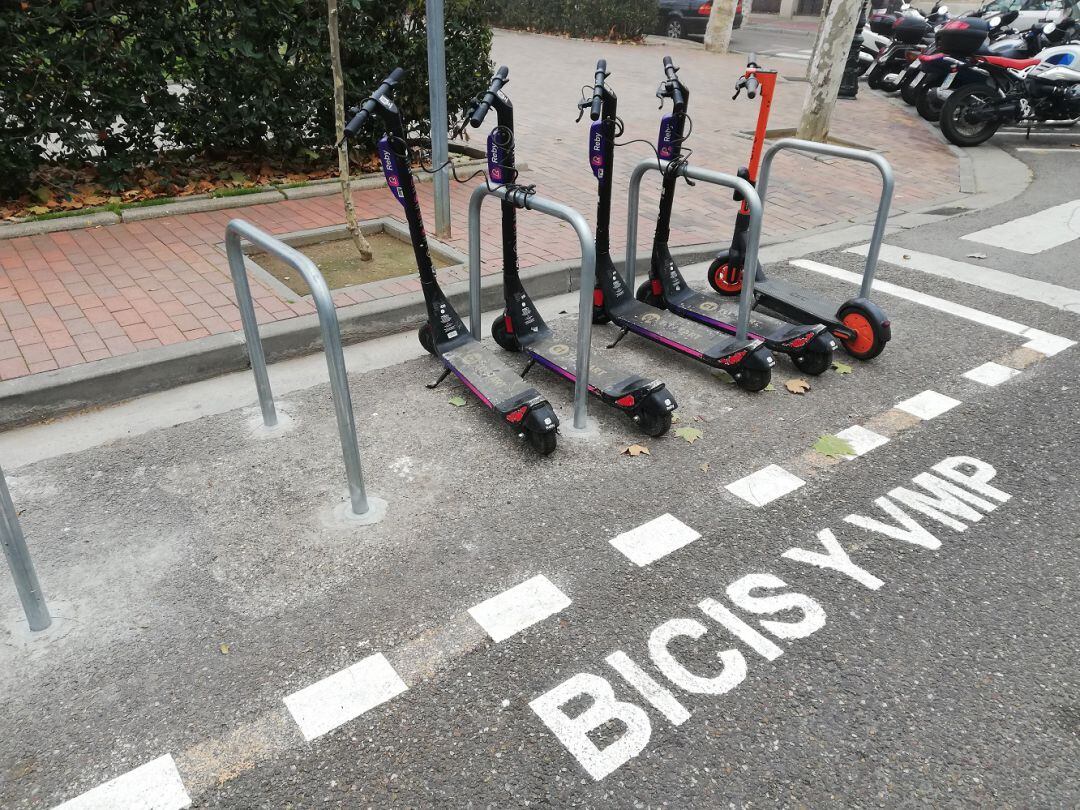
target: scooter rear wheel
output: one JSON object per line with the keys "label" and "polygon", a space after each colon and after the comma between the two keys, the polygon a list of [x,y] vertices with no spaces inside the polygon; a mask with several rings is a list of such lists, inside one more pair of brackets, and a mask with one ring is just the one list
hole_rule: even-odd
{"label": "scooter rear wheel", "polygon": [[555,430],[540,432],[526,429],[526,438],[530,446],[543,457],[549,455],[556,449],[557,443],[557,435]]}
{"label": "scooter rear wheel", "polygon": [[925,86],[920,85],[916,102],[916,109],[920,116],[925,120],[935,123],[939,121],[943,103],[937,91],[941,83],[935,83]]}
{"label": "scooter rear wheel", "polygon": [[729,252],[725,250],[720,252],[710,265],[708,273],[708,278],[711,288],[721,295],[734,296],[740,293],[742,286],[741,270],[731,268],[728,264],[728,258]]}
{"label": "scooter rear wheel", "polygon": [[827,351],[823,352],[819,351],[808,351],[798,355],[793,358],[796,365],[800,371],[806,374],[816,376],[822,374],[830,368],[832,363],[832,351]]}
{"label": "scooter rear wheel", "polygon": [[886,69],[884,65],[880,64],[875,64],[870,70],[867,75],[867,84],[870,89],[879,90],[883,88],[883,81],[886,74]]}
{"label": "scooter rear wheel", "polygon": [[658,410],[646,404],[636,415],[636,424],[641,431],[651,437],[658,437],[668,433],[672,423],[672,413],[667,410]]}
{"label": "scooter rear wheel", "polygon": [[884,327],[872,312],[856,304],[850,304],[841,308],[837,314],[838,320],[857,334],[852,339],[839,338],[847,353],[859,360],[870,360],[881,354],[887,341]]}
{"label": "scooter rear wheel", "polygon": [[915,73],[910,76],[906,75],[900,84],[900,93],[901,97],[905,103],[912,106],[916,104],[921,83],[918,85],[913,84],[915,77],[921,75],[920,73]]}
{"label": "scooter rear wheel", "polygon": [[758,392],[766,388],[771,381],[771,369],[740,369],[734,377],[734,381],[739,388],[749,392]]}

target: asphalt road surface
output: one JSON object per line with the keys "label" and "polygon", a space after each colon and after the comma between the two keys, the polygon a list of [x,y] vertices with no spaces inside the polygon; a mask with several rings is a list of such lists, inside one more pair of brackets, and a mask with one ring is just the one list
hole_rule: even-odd
{"label": "asphalt road surface", "polygon": [[[891,805],[1076,806],[1080,801],[1080,535],[1075,457],[1080,409],[1080,316],[1071,307],[1077,238],[1068,216],[1047,215],[1048,228],[1008,222],[1071,202],[1076,187],[1072,155],[1018,152],[1036,174],[1034,186],[1014,203],[964,215],[930,214],[922,225],[887,237],[875,297],[892,318],[893,339],[881,357],[865,364],[847,358],[799,395],[787,390],[801,376],[781,358],[771,390],[752,396],[634,336],[607,350],[615,331],[600,327],[594,351],[663,377],[679,402],[679,435],[650,440],[594,402],[592,436],[562,438],[555,456],[538,460],[501,427],[455,383],[427,390],[438,369],[408,335],[349,348],[349,367],[369,489],[390,503],[381,523],[358,527],[334,515],[345,485],[329,395],[318,356],[273,369],[287,429],[260,431],[250,377],[237,375],[0,438],[11,488],[57,620],[53,629],[33,638],[10,609],[0,652],[0,805],[13,808],[65,807],[656,806]],[[768,267],[839,302],[854,295],[862,245],[847,243]],[[570,422],[570,388],[536,370],[530,378]],[[854,457],[829,457],[811,448],[839,433]],[[1032,235],[1008,248],[995,244],[1019,227]],[[0,605],[18,604],[6,577],[1,577]],[[546,312],[573,311],[568,297],[543,303]],[[649,454],[622,454],[633,443]]]}

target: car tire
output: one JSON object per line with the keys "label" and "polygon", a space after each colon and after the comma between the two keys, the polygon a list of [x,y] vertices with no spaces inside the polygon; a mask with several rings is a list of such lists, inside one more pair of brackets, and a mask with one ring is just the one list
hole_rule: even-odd
{"label": "car tire", "polygon": [[677,15],[670,16],[666,23],[664,33],[666,37],[674,39],[682,39],[685,35],[683,22],[681,17]]}

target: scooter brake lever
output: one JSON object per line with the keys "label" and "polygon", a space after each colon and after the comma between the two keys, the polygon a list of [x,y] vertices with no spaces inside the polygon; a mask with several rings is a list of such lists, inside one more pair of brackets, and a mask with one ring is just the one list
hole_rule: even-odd
{"label": "scooter brake lever", "polygon": [[592,103],[591,100],[583,99],[577,103],[577,106],[579,111],[575,123],[580,122],[584,114],[585,110],[590,108]]}

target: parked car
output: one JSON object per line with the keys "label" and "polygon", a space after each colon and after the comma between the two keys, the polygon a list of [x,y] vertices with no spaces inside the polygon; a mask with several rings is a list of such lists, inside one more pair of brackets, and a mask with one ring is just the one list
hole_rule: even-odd
{"label": "parked car", "polygon": [[1066,18],[1080,19],[1080,3],[1076,0],[992,0],[980,8],[974,15],[985,18],[1015,10],[1019,14],[1011,26],[1018,31],[1024,31],[1036,26],[1051,22],[1059,24]]}
{"label": "parked car", "polygon": [[[712,6],[712,0],[659,0],[658,33],[671,38],[703,38],[705,33]],[[740,29],[743,17],[742,0],[738,0],[732,29]]]}

